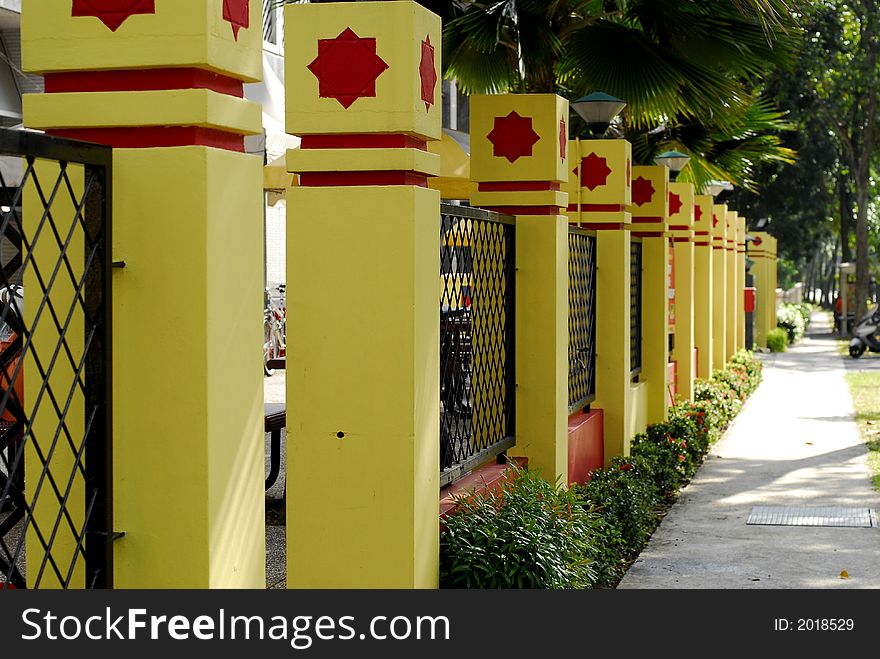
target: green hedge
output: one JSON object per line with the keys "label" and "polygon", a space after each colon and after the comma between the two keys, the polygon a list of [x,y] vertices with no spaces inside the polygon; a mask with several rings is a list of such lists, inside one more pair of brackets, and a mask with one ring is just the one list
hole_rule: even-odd
{"label": "green hedge", "polygon": [[770,331],[767,336],[767,346],[771,352],[785,352],[788,344],[788,334],[785,329],[778,327]]}
{"label": "green hedge", "polygon": [[712,443],[717,440],[761,381],[761,363],[748,351],[737,352],[724,370],[714,372],[711,381],[697,381],[695,401],[677,403],[670,411],[668,423],[652,424],[632,441],[630,456],[614,458],[609,466],[592,472],[590,483],[566,488],[544,482],[534,471],[518,469],[511,464],[512,475],[499,490],[460,499],[457,511],[446,519],[441,537],[441,586],[446,587],[493,588],[553,588],[614,587],[648,540],[680,488],[691,479]]}
{"label": "green hedge", "polygon": [[801,339],[804,335],[809,324],[812,309],[812,305],[804,303],[794,304],[782,304],[777,314],[777,326],[785,331],[790,345]]}

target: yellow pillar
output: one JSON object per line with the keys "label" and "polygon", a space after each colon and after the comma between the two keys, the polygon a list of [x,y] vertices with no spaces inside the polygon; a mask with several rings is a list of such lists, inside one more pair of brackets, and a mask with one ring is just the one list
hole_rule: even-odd
{"label": "yellow pillar", "polygon": [[754,328],[755,344],[760,348],[766,347],[767,335],[771,328],[770,319],[772,308],[768,294],[770,283],[769,279],[770,237],[766,232],[752,232],[753,239],[748,247],[748,257],[754,262],[751,271],[754,277],[754,283],[756,290],[756,297],[754,317]]}
{"label": "yellow pillar", "polygon": [[509,454],[527,456],[531,467],[538,468],[547,480],[568,483],[568,232],[566,218],[562,213],[567,204],[567,194],[561,191],[561,184],[567,176],[568,101],[552,94],[525,94],[471,96],[471,178],[479,187],[470,197],[473,205],[516,215],[516,308],[522,311],[516,314],[516,445]]}
{"label": "yellow pillar", "polygon": [[694,301],[695,252],[694,237],[694,184],[673,182],[669,187],[669,227],[674,247],[674,339],[673,360],[676,365],[676,395],[679,399],[692,400],[694,393],[694,380],[696,376],[695,332],[694,327],[695,316]]}
{"label": "yellow pillar", "polygon": [[669,198],[668,194],[669,170],[662,166],[633,166],[632,215],[635,235],[641,237],[643,254],[642,283],[642,372],[640,378],[647,384],[647,423],[666,421],[671,384],[669,356],[670,332],[669,318],[670,296],[669,278],[672,266],[668,224]]}
{"label": "yellow pillar", "polygon": [[114,546],[116,588],[264,587],[265,582],[263,404],[260,353],[262,282],[261,159],[244,154],[243,136],[262,132],[260,107],[242,99],[242,84],[260,79],[262,39],[260,6],[251,2],[248,15],[226,14],[220,2],[146,3],[126,14],[83,2],[79,12],[68,3],[28,1],[23,14],[23,69],[44,75],[47,93],[24,96],[25,124],[57,135],[101,142],[115,147],[113,173],[113,258],[127,264],[113,275],[114,481],[114,530],[126,533]]}
{"label": "yellow pillar", "polygon": [[604,450],[606,463],[618,455],[629,455],[631,437],[645,429],[646,411],[640,402],[645,384],[633,380],[631,346],[631,215],[626,209],[631,201],[631,144],[624,140],[576,140],[569,141],[570,160],[567,189],[569,195],[568,218],[570,223],[596,231],[597,267],[596,296],[596,399],[590,408],[603,410],[604,419]]}
{"label": "yellow pillar", "polygon": [[713,345],[712,366],[713,370],[724,368],[729,354],[726,343],[728,319],[728,277],[726,241],[726,223],[727,206],[723,204],[714,204],[712,212],[712,239],[713,301],[712,305],[713,317]]}
{"label": "yellow pillar", "polygon": [[713,365],[713,283],[712,218],[712,196],[698,194],[695,198],[694,215],[694,341],[697,352],[697,377],[704,379],[711,377]]}
{"label": "yellow pillar", "polygon": [[768,326],[771,330],[777,326],[776,291],[778,284],[778,267],[777,244],[777,238],[770,236],[770,243],[769,274],[770,285],[768,293],[771,302],[768,322]]}
{"label": "yellow pillar", "polygon": [[741,305],[737,304],[738,277],[736,264],[737,260],[736,249],[736,212],[728,210],[726,214],[725,254],[727,279],[727,289],[726,294],[727,316],[725,340],[725,354],[728,361],[736,351],[736,336],[741,314]]}
{"label": "yellow pillar", "polygon": [[736,296],[738,312],[738,321],[736,331],[736,347],[738,350],[746,347],[745,334],[745,312],[744,301],[745,279],[746,268],[745,263],[746,254],[745,249],[746,221],[744,217],[737,215],[736,220],[736,257],[737,289]]}
{"label": "yellow pillar", "polygon": [[298,4],[285,7],[286,50],[287,131],[303,138],[301,149],[287,153],[288,168],[299,173],[300,187],[288,189],[288,307],[296,310],[296,322],[288,323],[287,585],[291,588],[435,588],[439,582],[439,305],[440,241],[439,192],[427,188],[427,177],[439,172],[439,158],[427,151],[426,141],[441,137],[440,18],[411,1],[333,4]]}

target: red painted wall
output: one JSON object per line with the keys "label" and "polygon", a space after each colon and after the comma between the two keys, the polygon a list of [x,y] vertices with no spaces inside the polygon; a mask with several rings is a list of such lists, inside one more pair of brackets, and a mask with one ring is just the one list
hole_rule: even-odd
{"label": "red painted wall", "polygon": [[576,413],[569,417],[568,428],[568,453],[569,483],[588,483],[590,471],[602,467],[604,463],[604,414],[602,410],[593,410],[589,412]]}

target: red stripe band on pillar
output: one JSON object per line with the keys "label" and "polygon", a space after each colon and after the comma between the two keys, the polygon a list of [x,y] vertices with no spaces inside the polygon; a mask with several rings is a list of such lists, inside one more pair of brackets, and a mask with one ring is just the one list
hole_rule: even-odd
{"label": "red stripe band on pillar", "polygon": [[389,170],[387,171],[351,171],[329,172],[317,172],[299,173],[299,183],[300,187],[359,186],[376,186],[395,185],[427,187],[427,175],[411,171]]}
{"label": "red stripe band on pillar", "polygon": [[506,191],[558,191],[562,188],[558,182],[532,181],[522,181],[518,182],[482,182],[478,183],[478,190],[483,192]]}
{"label": "red stripe band on pillar", "polygon": [[568,210],[572,211],[591,212],[621,212],[625,211],[625,205],[605,204],[581,204],[579,208],[577,204],[569,204]]}
{"label": "red stripe band on pillar", "polygon": [[633,217],[632,220],[635,223],[662,223],[663,219],[660,217],[650,217],[641,216],[637,217]]}
{"label": "red stripe band on pillar", "polygon": [[675,242],[691,242],[691,239],[688,237],[672,237],[672,241]]}
{"label": "red stripe band on pillar", "polygon": [[382,148],[413,148],[427,152],[427,141],[400,133],[390,133],[388,134],[324,134],[303,136],[300,147],[302,149],[359,149]]}
{"label": "red stripe band on pillar", "polygon": [[65,138],[86,141],[110,146],[116,148],[148,148],[163,147],[204,146],[244,153],[244,139],[243,135],[208,128],[188,126],[170,127],[137,127],[58,129],[46,130],[47,134]]}
{"label": "red stripe band on pillar", "polygon": [[707,247],[710,246],[710,243],[706,242],[694,242],[695,246],[703,246]]}
{"label": "red stripe band on pillar", "polygon": [[712,246],[714,250],[723,251],[725,247],[721,246],[714,245]]}
{"label": "red stripe band on pillar", "polygon": [[89,71],[49,73],[44,76],[46,93],[91,92],[146,91],[193,89],[207,89],[223,94],[243,98],[243,81],[199,68],[157,68],[158,69]]}
{"label": "red stripe band on pillar", "polygon": [[695,235],[704,236],[709,236],[711,232],[707,231],[695,231],[694,233]]}
{"label": "red stripe band on pillar", "polygon": [[688,231],[692,228],[691,227],[690,225],[671,225],[668,227],[670,230],[683,231]]}

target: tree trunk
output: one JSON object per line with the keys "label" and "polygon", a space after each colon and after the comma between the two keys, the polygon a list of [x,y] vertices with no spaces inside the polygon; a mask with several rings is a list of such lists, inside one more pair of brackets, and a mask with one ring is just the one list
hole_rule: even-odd
{"label": "tree trunk", "polygon": [[852,259],[852,253],[850,245],[850,232],[852,225],[852,200],[848,183],[844,176],[839,176],[838,183],[839,202],[840,206],[839,211],[841,251],[841,258],[843,262],[850,262]]}
{"label": "tree trunk", "polygon": [[860,318],[866,313],[869,283],[870,276],[868,258],[868,220],[867,216],[868,196],[868,177],[857,181],[857,198],[856,247],[856,318]]}

